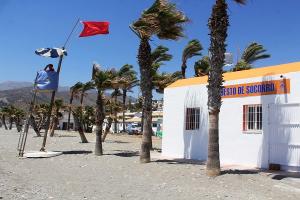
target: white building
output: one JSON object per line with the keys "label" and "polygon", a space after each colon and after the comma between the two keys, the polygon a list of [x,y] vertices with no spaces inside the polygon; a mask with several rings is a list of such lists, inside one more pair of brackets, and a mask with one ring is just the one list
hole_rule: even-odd
{"label": "white building", "polygon": [[[283,169],[300,170],[300,62],[236,72],[224,73],[224,85],[221,112],[220,110],[219,129],[220,158],[221,164],[244,165],[262,168],[268,168],[269,164],[280,164]],[[192,78],[180,80],[170,85],[164,92],[164,127],[162,145],[162,155],[168,157],[207,160],[208,133],[207,82],[207,77]]]}
{"label": "white building", "polygon": [[[137,126],[141,127],[142,121],[142,112],[126,112],[125,115],[125,129],[127,128],[128,124],[137,124]],[[154,132],[154,134],[157,130],[158,123],[162,120],[163,114],[163,112],[161,111],[152,111],[152,128]],[[118,117],[117,132],[121,132],[123,130],[122,113],[118,113]],[[111,130],[113,131],[114,129],[114,124],[113,122]]]}
{"label": "white building", "polygon": [[[59,129],[63,130],[67,130],[68,119],[69,111],[67,110],[63,110],[62,112],[62,116],[59,120]],[[71,112],[70,117],[70,122],[69,127],[70,125],[70,130],[75,130],[75,124],[73,115]]]}

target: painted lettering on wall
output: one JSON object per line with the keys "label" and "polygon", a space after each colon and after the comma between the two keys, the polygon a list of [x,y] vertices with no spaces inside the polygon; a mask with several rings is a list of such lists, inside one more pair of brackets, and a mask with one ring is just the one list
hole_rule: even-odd
{"label": "painted lettering on wall", "polygon": [[239,97],[256,96],[268,95],[277,94],[286,94],[290,93],[290,79],[282,79],[280,80],[274,80],[258,82],[242,84],[232,85],[227,85],[223,87],[221,94],[222,98],[235,98]]}

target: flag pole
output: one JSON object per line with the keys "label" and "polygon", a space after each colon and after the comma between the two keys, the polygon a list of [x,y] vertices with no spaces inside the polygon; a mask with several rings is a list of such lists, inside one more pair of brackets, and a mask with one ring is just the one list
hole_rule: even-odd
{"label": "flag pole", "polygon": [[[49,109],[49,112],[47,117],[45,133],[43,139],[42,147],[41,147],[40,151],[45,151],[45,148],[47,139],[48,131],[49,129],[51,116],[54,103],[55,99],[56,92],[55,89],[52,93],[51,98]],[[77,22],[76,22],[67,38],[62,49],[65,50],[65,48],[69,41],[74,31],[80,20],[80,18],[78,18]],[[58,76],[58,78],[61,70],[62,61],[64,56],[64,54],[62,54],[59,59],[57,71]]]}
{"label": "flag pole", "polygon": [[70,39],[72,35],[75,30],[75,29],[79,23],[80,22],[80,18],[78,18],[75,24],[67,38],[63,46],[63,50],[65,48]]}

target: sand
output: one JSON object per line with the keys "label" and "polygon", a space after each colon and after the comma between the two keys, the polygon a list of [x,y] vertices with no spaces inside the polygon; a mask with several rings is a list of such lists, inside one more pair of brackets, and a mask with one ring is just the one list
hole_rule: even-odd
{"label": "sand", "polygon": [[[158,199],[165,200],[170,199],[174,200],[193,199],[260,199],[299,199],[300,193],[300,182],[296,179],[284,178],[280,180],[273,179],[274,175],[255,171],[235,171],[229,170],[223,171],[223,175],[216,178],[208,178],[205,174],[205,165],[201,162],[182,162],[178,160],[161,160],[157,151],[151,152],[154,158],[152,162],[147,164],[140,164],[138,155],[140,140],[140,136],[116,135],[109,135],[103,147],[105,155],[101,156],[95,156],[92,151],[94,150],[95,140],[94,134],[86,134],[90,143],[84,144],[80,143],[80,139],[76,133],[57,131],[55,137],[49,138],[47,145],[47,150],[56,151],[62,151],[64,155],[48,158],[18,158],[16,148],[18,140],[18,134],[15,129],[7,131],[0,127],[0,199],[25,199],[36,200],[47,199],[72,200],[91,199],[108,200],[123,199],[154,200]],[[26,148],[27,151],[40,149],[42,138],[37,138],[30,131]],[[153,143],[156,150],[161,149],[161,140],[155,137]]]}

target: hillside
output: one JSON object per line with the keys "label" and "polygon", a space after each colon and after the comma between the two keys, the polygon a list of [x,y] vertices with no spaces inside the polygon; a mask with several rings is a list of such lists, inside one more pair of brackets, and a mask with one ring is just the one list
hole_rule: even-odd
{"label": "hillside", "polygon": [[[0,91],[0,106],[11,105],[9,104],[25,109],[27,108],[32,98],[32,87],[25,87],[23,88],[7,90]],[[52,93],[38,93],[37,98],[37,103],[46,103],[50,102],[51,94]],[[85,105],[94,105],[95,103],[96,97],[96,93],[90,93],[85,97],[84,101]],[[63,99],[66,105],[69,101],[69,92],[67,91],[58,91],[57,96],[55,97]],[[79,101],[75,99],[73,103],[78,105]]]}
{"label": "hillside", "polygon": [[[32,87],[25,87],[23,88],[4,90],[0,91],[0,107],[11,105],[27,110],[30,102],[32,98]],[[96,91],[90,91],[84,99],[84,104],[92,106],[95,105],[97,95]],[[57,94],[56,98],[60,98],[63,99],[65,104],[69,104],[69,91],[64,88],[60,89],[57,93]],[[38,93],[37,98],[37,103],[50,103],[51,93]],[[79,101],[78,99],[74,99],[73,103],[79,105]],[[132,97],[129,97],[133,103],[137,100],[136,99]],[[106,96],[111,96],[107,92]],[[121,97],[119,97],[119,100],[121,100]]]}
{"label": "hillside", "polygon": [[17,89],[25,87],[30,87],[34,84],[32,82],[28,82],[14,81],[3,81],[5,82],[0,82],[0,91],[6,90]]}

